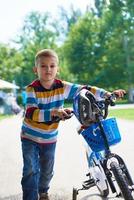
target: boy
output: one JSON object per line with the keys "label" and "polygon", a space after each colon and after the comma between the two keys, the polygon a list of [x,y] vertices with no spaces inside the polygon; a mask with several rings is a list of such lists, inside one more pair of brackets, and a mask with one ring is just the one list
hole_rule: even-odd
{"label": "boy", "polygon": [[[26,87],[27,96],[27,100],[26,111],[22,128],[21,136],[22,144],[23,160],[24,164],[22,181],[21,181],[23,193],[23,200],[38,200],[38,194],[39,196],[39,200],[49,200],[48,192],[49,188],[49,185],[53,175],[54,159],[56,143],[58,131],[58,122],[53,122],[53,117],[61,117],[63,121],[65,117],[68,117],[71,112],[70,109],[63,109],[64,99],[72,99],[74,95],[82,86],[75,84],[69,83],[55,78],[59,69],[58,66],[59,62],[57,54],[53,50],[47,49],[43,49],[36,54],[35,61],[35,65],[34,72],[38,75],[38,79],[34,81]],[[110,94],[103,89],[95,87],[88,86],[87,88],[92,92],[98,97],[103,97],[106,95]],[[125,94],[123,90],[119,90],[115,92],[121,97]]]}

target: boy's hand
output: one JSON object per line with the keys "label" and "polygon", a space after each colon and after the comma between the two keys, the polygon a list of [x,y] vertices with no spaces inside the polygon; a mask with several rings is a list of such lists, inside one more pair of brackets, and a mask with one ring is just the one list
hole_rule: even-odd
{"label": "boy's hand", "polygon": [[114,93],[116,96],[117,94],[117,98],[123,98],[126,93],[126,91],[122,89],[117,89],[119,90],[116,90],[111,93],[112,92],[106,92],[105,97],[110,97],[112,93]]}
{"label": "boy's hand", "polygon": [[63,109],[64,108],[60,109],[55,109],[53,110],[51,115],[53,116],[51,117],[58,117],[62,119],[63,120],[65,120],[65,118],[69,118],[70,114],[71,114],[71,110],[67,108]]}
{"label": "boy's hand", "polygon": [[112,92],[116,95],[117,95],[117,98],[123,98],[126,93],[126,91],[122,89],[119,89]]}

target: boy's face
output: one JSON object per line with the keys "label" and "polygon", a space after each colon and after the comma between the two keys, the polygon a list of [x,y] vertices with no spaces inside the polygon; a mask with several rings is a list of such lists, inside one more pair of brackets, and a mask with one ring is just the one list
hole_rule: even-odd
{"label": "boy's face", "polygon": [[41,56],[43,57],[38,58],[37,65],[35,68],[36,73],[37,71],[38,77],[40,80],[45,82],[52,81],[55,79],[58,69],[58,64],[56,58],[51,56],[52,57],[48,56],[50,57]]}

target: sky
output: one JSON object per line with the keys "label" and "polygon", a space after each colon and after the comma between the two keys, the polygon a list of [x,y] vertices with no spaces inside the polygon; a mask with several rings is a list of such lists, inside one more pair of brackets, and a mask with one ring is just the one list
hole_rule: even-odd
{"label": "sky", "polygon": [[58,14],[58,8],[59,6],[63,6],[66,10],[68,10],[70,6],[70,4],[73,4],[75,8],[80,8],[83,13],[86,9],[87,5],[91,5],[92,0],[0,0],[0,43],[10,43],[11,39],[13,39],[21,29],[23,25],[24,19],[29,12],[31,11],[50,12],[53,17],[56,17]]}

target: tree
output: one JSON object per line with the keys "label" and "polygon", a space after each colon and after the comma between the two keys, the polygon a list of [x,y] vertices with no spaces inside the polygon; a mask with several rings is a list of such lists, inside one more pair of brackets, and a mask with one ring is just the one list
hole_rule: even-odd
{"label": "tree", "polygon": [[[69,34],[69,36],[65,42],[64,48],[65,54],[64,54],[67,61],[68,66],[70,66],[70,70],[78,81],[82,83],[89,83],[104,87],[108,89],[113,89],[117,87],[122,87],[126,89],[129,87],[128,78],[133,82],[131,74],[133,71],[133,60],[134,40],[132,36],[134,31],[133,27],[134,21],[132,15],[132,9],[128,10],[132,7],[125,2],[127,1],[121,1],[111,0],[108,6],[103,7],[103,11],[99,17],[93,13],[89,12],[83,17],[74,25]],[[124,42],[124,37],[127,32],[127,36],[126,45]],[[131,0],[131,5],[133,4]]]}
{"label": "tree", "polygon": [[102,17],[105,7],[107,7],[107,0],[95,0],[94,3],[95,1],[94,5],[95,3],[95,8],[92,8],[93,13],[99,17],[100,19]]}
{"label": "tree", "polygon": [[19,35],[17,40],[16,42],[20,45],[20,49],[19,49],[23,56],[23,61],[21,67],[22,77],[21,75],[20,83],[23,87],[24,86],[28,84],[35,78],[34,73],[32,73],[32,69],[34,66],[34,61],[35,55],[37,52],[38,51],[45,48],[51,48],[55,49],[57,48],[56,44],[55,40],[56,42],[57,33],[55,29],[51,24],[49,20],[50,18],[49,14],[48,13],[42,14],[38,12],[31,12],[25,19],[21,34]]}
{"label": "tree", "polygon": [[60,14],[61,28],[62,32],[66,35],[70,32],[72,26],[76,24],[79,19],[82,15],[81,10],[79,9],[75,9],[73,5],[71,3],[70,7],[69,11],[68,11],[61,6],[62,7],[59,7]]}
{"label": "tree", "polygon": [[20,74],[21,68],[20,69],[20,64],[22,61],[22,55],[15,49],[10,47],[10,46],[2,44],[0,44],[0,53],[1,51],[0,58],[0,78],[11,82],[14,80],[17,82],[17,76],[21,75]]}
{"label": "tree", "polygon": [[[70,30],[69,36],[65,42],[64,49],[64,55],[67,61],[68,66],[70,67],[70,71],[74,74],[75,74],[76,80],[82,83],[89,82],[89,79],[91,83],[92,82],[92,78],[94,74],[95,68],[94,52],[97,48],[97,44],[96,42],[97,40],[95,32],[97,27],[97,22],[93,15],[88,13],[75,24],[71,31]],[[76,73],[77,71],[77,75]]]}

